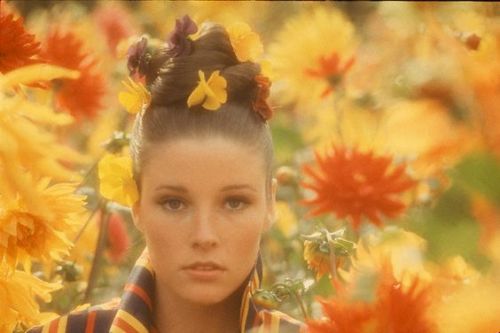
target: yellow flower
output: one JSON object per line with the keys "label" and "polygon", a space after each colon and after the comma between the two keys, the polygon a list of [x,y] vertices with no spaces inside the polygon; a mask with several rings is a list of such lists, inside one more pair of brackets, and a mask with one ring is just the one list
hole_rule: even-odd
{"label": "yellow flower", "polygon": [[226,92],[227,81],[220,75],[220,71],[215,71],[211,74],[210,78],[206,81],[204,72],[200,70],[198,72],[200,79],[197,86],[189,96],[187,102],[188,107],[201,104],[205,109],[214,111],[220,108],[221,104],[225,103],[227,99],[227,90]]}
{"label": "yellow flower", "polygon": [[249,25],[243,22],[235,22],[227,27],[227,31],[229,35],[230,41],[237,58],[240,62],[251,61],[255,61],[263,52],[263,46],[261,42],[260,38],[258,34],[252,31]]}
{"label": "yellow flower", "polygon": [[100,194],[107,199],[114,201],[127,206],[131,206],[138,200],[138,192],[136,184],[133,178],[132,163],[131,159],[129,155],[106,154],[99,162],[98,167],[98,171],[100,183]]}
{"label": "yellow flower", "polygon": [[330,273],[330,267],[331,269],[330,260],[330,254],[321,250],[318,243],[313,241],[305,240],[304,243],[304,259],[308,265],[308,267],[316,273],[316,279],[320,278],[324,275]]}
{"label": "yellow flower", "polygon": [[[323,100],[319,97],[327,85],[326,80],[319,80],[307,74],[307,69],[317,67],[318,60],[335,52],[339,55],[339,59],[349,59],[353,54],[357,45],[354,26],[339,10],[329,6],[311,4],[311,10],[303,10],[297,15],[290,18],[277,33],[275,40],[269,47],[269,53],[276,81],[282,81],[281,85],[277,85],[274,92],[280,103],[298,102],[297,108],[301,110],[316,110],[311,106],[315,106]],[[324,42],[326,37],[329,42]],[[319,98],[311,98],[316,95]]]}
{"label": "yellow flower", "polygon": [[127,91],[120,92],[118,97],[120,102],[129,113],[135,114],[141,111],[143,107],[147,107],[151,100],[151,96],[145,87],[141,83],[137,83],[133,81],[129,76],[127,80],[122,82],[125,87],[126,87]]}
{"label": "yellow flower", "polygon": [[[10,267],[14,268],[19,260],[28,268],[32,259],[47,261],[51,259],[62,260],[62,255],[66,255],[71,244],[66,235],[81,224],[84,212],[84,196],[74,194],[75,186],[67,183],[61,183],[49,186],[49,178],[44,178],[37,182],[31,181],[33,188],[30,195],[13,197],[0,195],[0,261],[5,260]],[[25,178],[28,182],[30,177]]]}
{"label": "yellow flower", "polygon": [[284,235],[288,237],[292,236],[296,232],[297,228],[297,219],[287,202],[281,201],[276,202],[277,220],[277,226]]}
{"label": "yellow flower", "polygon": [[11,272],[9,268],[4,263],[0,263],[0,319],[0,332],[13,332],[17,324],[21,323],[27,326],[38,325],[43,319],[43,315],[39,311],[39,307],[35,297],[39,297],[45,302],[49,302],[51,298],[50,292],[61,288],[59,284],[45,282],[27,273],[18,270]]}

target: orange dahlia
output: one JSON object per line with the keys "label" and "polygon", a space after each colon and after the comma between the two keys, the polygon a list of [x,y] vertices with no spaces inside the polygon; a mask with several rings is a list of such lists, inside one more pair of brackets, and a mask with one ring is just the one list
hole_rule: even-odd
{"label": "orange dahlia", "polygon": [[393,165],[391,156],[374,156],[373,152],[364,153],[354,149],[350,150],[344,147],[333,147],[332,151],[324,156],[320,156],[318,152],[315,152],[317,168],[307,165],[303,166],[303,172],[312,178],[312,183],[301,182],[301,187],[314,191],[316,195],[314,199],[303,200],[302,203],[314,207],[308,215],[315,216],[329,212],[335,213],[338,218],[350,217],[354,229],[358,229],[362,221],[362,217],[366,217],[370,222],[378,226],[382,225],[381,216],[395,218],[404,212],[406,206],[399,198],[400,194],[412,188],[416,183],[405,173],[406,164]]}
{"label": "orange dahlia", "polygon": [[27,32],[24,28],[22,17],[15,19],[13,14],[2,14],[0,10],[0,73],[5,73],[20,67],[37,62],[37,57],[40,51],[40,43],[36,41],[35,36]]}
{"label": "orange dahlia", "polygon": [[431,297],[429,286],[423,286],[415,275],[408,288],[403,288],[386,266],[381,272],[375,287],[374,300],[357,299],[346,290],[340,289],[336,297],[329,300],[320,300],[325,318],[321,320],[308,320],[306,333],[384,333],[388,332],[395,333],[429,333],[436,332],[436,327],[431,318],[429,312]]}
{"label": "orange dahlia", "polygon": [[104,75],[97,73],[97,59],[90,53],[84,50],[83,44],[83,40],[73,32],[56,28],[50,32],[42,50],[42,55],[46,61],[52,64],[71,69],[80,71],[80,77],[75,80],[66,79],[61,81],[56,91],[56,102],[59,107],[73,115],[78,120],[85,118],[93,118],[102,106],[101,101],[106,92],[106,85]]}

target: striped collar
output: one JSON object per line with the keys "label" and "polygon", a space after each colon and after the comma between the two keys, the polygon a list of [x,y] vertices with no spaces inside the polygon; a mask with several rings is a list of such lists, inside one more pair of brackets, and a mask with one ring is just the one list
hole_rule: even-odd
{"label": "striped collar", "polygon": [[[110,333],[140,333],[157,332],[153,324],[153,313],[155,277],[150,258],[146,248],[136,262],[125,286],[120,305],[110,328]],[[243,295],[240,310],[240,333],[247,332],[262,324],[262,316],[258,314],[259,310],[252,300],[253,293],[260,285],[262,274],[262,263],[259,256],[255,267],[249,279]]]}

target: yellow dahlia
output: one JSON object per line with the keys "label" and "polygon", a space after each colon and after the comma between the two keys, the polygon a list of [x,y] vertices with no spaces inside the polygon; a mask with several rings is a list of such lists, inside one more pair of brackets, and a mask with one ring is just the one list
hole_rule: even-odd
{"label": "yellow dahlia", "polygon": [[296,16],[288,20],[277,34],[275,41],[269,47],[270,59],[273,65],[273,72],[277,81],[283,81],[283,85],[276,85],[276,97],[282,99],[282,102],[297,102],[301,105],[311,106],[311,103],[317,104],[320,96],[330,85],[327,81],[310,75],[310,69],[320,67],[322,60],[329,57],[333,54],[344,62],[351,58],[356,46],[356,40],[354,26],[340,11],[330,6],[322,6],[314,6],[309,10],[303,10]]}
{"label": "yellow dahlia", "polygon": [[67,183],[61,183],[49,186],[49,178],[44,178],[37,182],[33,182],[34,186],[29,196],[22,196],[18,195],[14,197],[0,195],[0,260],[5,260],[13,269],[19,261],[27,265],[34,259],[45,261],[52,259],[61,260],[63,255],[67,255],[71,242],[66,238],[66,233],[70,232],[81,224],[84,211],[84,196],[75,194],[75,186]]}
{"label": "yellow dahlia", "polygon": [[3,263],[0,262],[0,319],[0,332],[4,332],[8,333],[13,332],[18,324],[22,324],[29,327],[40,323],[41,317],[39,310],[39,306],[36,301],[36,297],[41,298],[45,303],[51,300],[51,292],[60,288],[59,284],[45,282],[25,272],[17,270],[13,272]]}

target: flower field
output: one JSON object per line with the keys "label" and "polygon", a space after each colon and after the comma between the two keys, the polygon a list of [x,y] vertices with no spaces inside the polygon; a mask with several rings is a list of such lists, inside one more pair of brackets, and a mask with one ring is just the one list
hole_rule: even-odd
{"label": "flower field", "polygon": [[[493,2],[370,2],[80,1],[0,1],[0,333],[22,332],[62,314],[119,297],[131,268],[145,246],[141,233],[134,227],[129,207],[139,198],[128,148],[134,117],[150,99],[146,82],[130,69],[136,51],[165,44],[178,19],[187,14],[199,25],[208,20],[226,25],[238,59],[258,62],[267,76],[258,83],[267,88],[258,99],[270,102],[259,106],[262,117],[269,120],[275,148],[274,174],[278,182],[276,221],[261,243],[265,280],[253,299],[260,306],[279,310],[304,322],[307,333],[495,333],[500,331],[500,63],[500,4]],[[200,83],[187,102],[215,110],[226,101],[225,80],[216,72],[209,76],[200,71]],[[149,37],[149,44],[140,41],[143,34]]]}

